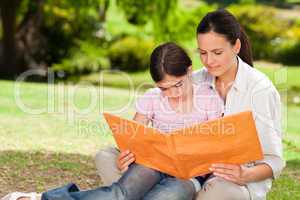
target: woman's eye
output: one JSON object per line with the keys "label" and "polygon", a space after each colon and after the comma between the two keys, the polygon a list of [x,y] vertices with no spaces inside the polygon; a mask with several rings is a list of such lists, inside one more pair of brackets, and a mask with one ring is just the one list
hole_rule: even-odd
{"label": "woman's eye", "polygon": [[205,52],[200,52],[201,55],[205,55],[207,53]]}
{"label": "woman's eye", "polygon": [[216,55],[220,55],[224,52],[215,52]]}
{"label": "woman's eye", "polygon": [[168,89],[166,88],[160,88],[160,87],[158,88],[162,91],[166,91]]}
{"label": "woman's eye", "polygon": [[181,87],[182,86],[182,82],[177,84],[176,83],[175,87]]}

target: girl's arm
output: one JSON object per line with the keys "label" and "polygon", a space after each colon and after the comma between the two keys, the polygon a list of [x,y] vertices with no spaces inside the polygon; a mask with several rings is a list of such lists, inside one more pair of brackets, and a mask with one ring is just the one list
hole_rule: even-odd
{"label": "girl's arm", "polygon": [[[117,160],[117,166],[118,168],[122,173],[126,171],[127,170],[129,165],[135,161],[135,157],[133,153],[132,154],[129,150],[125,150],[120,153]],[[136,112],[135,116],[134,116],[133,120],[138,122],[139,123],[143,124],[148,125],[150,121],[147,117],[147,116]]]}
{"label": "girl's arm", "polygon": [[148,125],[150,121],[147,116],[136,112],[134,117],[133,120],[138,122],[139,123],[143,124]]}

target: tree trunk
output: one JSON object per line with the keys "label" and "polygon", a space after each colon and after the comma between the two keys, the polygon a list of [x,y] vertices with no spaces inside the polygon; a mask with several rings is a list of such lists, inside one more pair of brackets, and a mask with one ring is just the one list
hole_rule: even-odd
{"label": "tree trunk", "polygon": [[44,57],[43,44],[43,37],[40,32],[40,28],[42,23],[43,0],[31,0],[28,6],[28,10],[24,16],[22,22],[18,25],[16,34],[17,46],[20,53],[19,59],[23,62],[26,69],[31,68],[39,68],[40,64]]}
{"label": "tree trunk", "polygon": [[21,0],[1,0],[1,5],[0,9],[2,21],[3,36],[3,40],[2,59],[0,62],[0,75],[9,76],[17,74],[21,71],[20,68],[17,63],[17,57],[18,55],[16,43],[16,11],[18,7],[20,4]]}
{"label": "tree trunk", "polygon": [[17,10],[22,0],[1,0],[1,15],[3,27],[3,45],[2,54],[0,62],[0,75],[8,76],[12,76],[17,75],[22,72],[29,68],[35,68],[40,67],[40,61],[42,56],[43,52],[41,47],[42,43],[42,37],[40,33],[40,26],[42,22],[42,10],[43,0],[32,0],[27,4],[28,8],[20,24],[17,26],[16,21]]}

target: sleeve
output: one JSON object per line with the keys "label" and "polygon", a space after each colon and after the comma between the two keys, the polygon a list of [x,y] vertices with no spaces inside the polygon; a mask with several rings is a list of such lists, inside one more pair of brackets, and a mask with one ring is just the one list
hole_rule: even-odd
{"label": "sleeve", "polygon": [[272,168],[273,174],[274,179],[278,178],[281,172],[285,166],[285,162],[283,158],[282,151],[282,141],[281,118],[281,105],[280,98],[279,94],[273,85],[270,83],[269,87],[253,92],[252,97],[252,102],[251,104],[256,126],[258,132],[264,155],[264,159],[256,162],[256,164],[263,163],[268,164]]}
{"label": "sleeve", "polygon": [[155,97],[158,95],[155,93],[155,89],[150,89],[144,94],[138,97],[135,104],[136,112],[147,116],[147,118],[152,119],[154,114],[154,105]]}

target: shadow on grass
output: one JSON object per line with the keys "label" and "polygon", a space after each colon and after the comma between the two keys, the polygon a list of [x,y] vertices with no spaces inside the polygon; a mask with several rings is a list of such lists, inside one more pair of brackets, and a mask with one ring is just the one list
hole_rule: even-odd
{"label": "shadow on grass", "polygon": [[[64,185],[69,182],[73,182],[79,185],[81,189],[88,189],[97,187],[102,184],[100,179],[96,173],[93,157],[79,154],[68,154],[49,152],[33,152],[11,151],[2,151],[0,154],[0,197],[1,197],[10,192],[16,191],[33,192],[31,191],[41,192],[56,187]],[[280,178],[275,181],[273,185],[272,190],[268,195],[268,200],[296,200],[300,199],[300,160],[289,160],[287,165]]]}
{"label": "shadow on grass", "polygon": [[9,192],[15,191],[34,192],[32,191],[41,192],[48,189],[63,185],[70,182],[73,182],[79,185],[81,189],[93,188],[102,184],[100,179],[96,172],[93,157],[79,154],[68,154],[49,152],[33,152],[11,151],[2,151],[0,154],[0,198]]}

